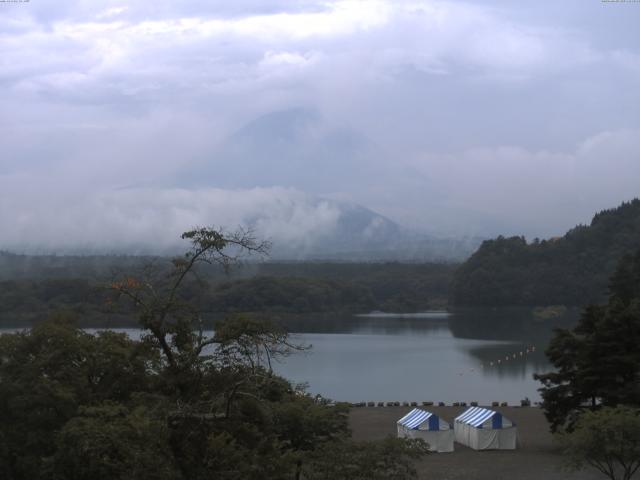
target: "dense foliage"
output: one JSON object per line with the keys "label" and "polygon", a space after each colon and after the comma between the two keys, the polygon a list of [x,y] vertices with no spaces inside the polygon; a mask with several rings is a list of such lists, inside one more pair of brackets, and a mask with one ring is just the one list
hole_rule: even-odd
{"label": "dense foliage", "polygon": [[634,255],[624,256],[610,282],[610,295],[607,305],[593,305],[586,308],[577,326],[573,330],[562,329],[557,331],[546,352],[556,371],[535,376],[544,384],[541,391],[545,413],[554,430],[573,427],[576,420],[585,409],[594,409],[604,406],[631,405],[640,407],[640,307],[640,250]]}
{"label": "dense foliage", "polygon": [[259,266],[258,275],[274,277],[289,277],[306,278],[342,282],[353,287],[369,290],[377,309],[387,311],[415,311],[428,308],[441,308],[446,306],[451,281],[457,265],[440,263],[404,263],[390,262],[388,263],[265,263]]}
{"label": "dense foliage", "polygon": [[587,465],[593,467],[611,480],[630,480],[640,467],[640,410],[636,408],[622,407],[605,407],[600,410],[586,413],[578,420],[572,432],[558,435],[561,446],[566,457],[569,470],[582,470]]}
{"label": "dense foliage", "polygon": [[230,317],[216,326],[214,335],[207,337],[204,332],[207,327],[197,308],[182,291],[200,264],[217,263],[226,267],[235,261],[237,252],[262,252],[265,246],[243,232],[229,235],[205,228],[183,234],[192,246],[185,256],[174,259],[172,268],[146,272],[144,277],[123,275],[111,283],[110,292],[122,301],[126,298],[144,330],[139,341],[108,330],[93,335],[76,327],[67,316],[56,317],[27,331],[0,335],[0,477],[9,480],[112,480],[194,480],[216,478],[221,480],[348,478],[382,478],[409,479],[415,475],[410,460],[428,452],[425,442],[395,439],[365,444],[353,443],[349,437],[346,406],[313,398],[271,371],[271,360],[306,347],[290,343],[287,333],[268,323],[243,315]]}
{"label": "dense foliage", "polygon": [[640,243],[640,200],[636,199],[614,209],[603,211],[595,215],[589,226],[578,226],[567,233],[564,237],[527,243],[523,237],[499,238],[484,242],[476,253],[457,270],[452,287],[452,301],[457,305],[499,306],[522,305],[565,305],[578,306],[601,301],[606,297],[607,281],[622,256],[635,250]]}
{"label": "dense foliage", "polygon": [[59,318],[34,327],[30,332],[0,335],[0,471],[5,479],[169,479],[226,478],[234,479],[293,478],[297,462],[303,460],[306,469],[306,451],[312,452],[327,442],[347,442],[346,409],[342,405],[326,406],[295,390],[288,382],[257,366],[252,370],[221,350],[211,359],[182,366],[180,383],[157,346],[150,341],[134,341],[121,334],[106,331],[93,336]]}
{"label": "dense foliage", "polygon": [[262,276],[249,279],[225,283],[218,286],[207,300],[207,311],[228,312],[238,311],[261,312],[287,312],[296,313],[349,311],[364,312],[374,309],[377,305],[370,290],[363,286],[337,281],[305,278],[285,277],[267,277]]}
{"label": "dense foliage", "polygon": [[[247,266],[230,279],[222,277],[212,269],[203,268],[197,280],[191,279],[183,284],[180,295],[206,314],[219,314],[243,312],[279,313],[321,313],[383,311],[415,311],[445,306],[454,266],[435,264],[352,264],[302,263],[278,264],[262,263]],[[131,309],[119,304],[115,309],[109,302],[109,292],[105,287],[113,277],[104,258],[98,264],[100,268],[91,269],[80,259],[70,256],[67,261],[42,258],[30,260],[41,266],[23,269],[18,279],[0,281],[0,326],[13,326],[28,325],[45,318],[53,311],[64,309],[77,313],[84,326],[134,326],[136,322]],[[134,272],[144,275],[149,268],[149,263],[134,263],[126,256],[126,262],[120,257],[113,257],[112,271],[125,271],[123,265],[132,264],[129,273]],[[4,256],[11,259],[14,270],[27,259],[17,256]],[[150,265],[162,264],[161,259],[155,259]],[[74,276],[74,267],[77,263],[78,277]],[[49,267],[53,261],[57,268]]]}

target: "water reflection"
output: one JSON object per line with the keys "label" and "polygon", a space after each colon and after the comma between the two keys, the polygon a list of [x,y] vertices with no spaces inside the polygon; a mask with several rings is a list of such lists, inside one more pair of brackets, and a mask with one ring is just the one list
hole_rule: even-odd
{"label": "water reflection", "polygon": [[392,335],[412,335],[416,334],[427,335],[447,329],[453,337],[464,339],[547,343],[556,328],[568,328],[574,325],[579,314],[577,310],[569,310],[561,316],[544,320],[536,318],[531,308],[516,307],[512,308],[475,308],[457,309],[452,312],[428,312],[405,314],[383,313],[357,314],[316,314],[294,315],[274,315],[271,319],[293,333],[362,333]]}
{"label": "water reflection", "polygon": [[536,315],[534,309],[523,307],[511,307],[509,308],[464,308],[456,309],[449,318],[448,325],[454,337],[475,339],[496,340],[526,341],[547,343],[553,334],[555,328],[568,328],[575,325],[580,311],[573,309],[568,309],[554,317],[543,319]]}
{"label": "water reflection", "polygon": [[[309,382],[311,393],[320,393],[330,398],[349,401],[477,401],[481,402],[506,401],[513,403],[527,397],[535,401],[539,399],[539,383],[532,379],[533,372],[546,372],[551,368],[543,353],[556,327],[568,328],[575,324],[578,312],[572,311],[543,320],[530,309],[475,309],[442,312],[430,312],[406,315],[375,314],[367,315],[310,315],[298,316],[284,315],[272,318],[295,335],[299,342],[314,345],[309,355],[294,355],[275,367],[278,372],[295,382]],[[138,329],[120,329],[135,338],[141,334]]]}
{"label": "water reflection", "polygon": [[448,326],[454,338],[507,342],[505,343],[490,343],[467,348],[467,354],[477,362],[485,375],[496,375],[500,377],[525,378],[536,372],[548,371],[551,367],[544,353],[547,346],[557,328],[570,328],[575,325],[580,312],[576,310],[567,310],[552,318],[540,319],[531,308],[512,307],[514,308],[479,308],[457,309],[449,319]]}
{"label": "water reflection", "polygon": [[300,339],[313,345],[312,354],[305,358],[292,358],[279,367],[280,373],[294,380],[308,381],[313,391],[335,398],[354,401],[367,400],[391,400],[399,394],[401,399],[459,401],[502,401],[517,402],[525,396],[537,401],[539,384],[532,379],[533,373],[548,371],[551,367],[543,353],[555,329],[571,327],[576,321],[576,311],[543,320],[533,314],[532,309],[468,309],[451,312],[428,312],[423,314],[403,315],[378,314],[359,316],[324,316],[280,318],[281,323],[293,332],[297,332]]}
{"label": "water reflection", "polygon": [[277,316],[272,319],[292,333],[374,334],[387,335],[410,335],[417,334],[426,335],[449,330],[448,321],[450,314],[446,312],[425,312],[416,314],[371,314],[361,315],[343,314],[291,315]]}

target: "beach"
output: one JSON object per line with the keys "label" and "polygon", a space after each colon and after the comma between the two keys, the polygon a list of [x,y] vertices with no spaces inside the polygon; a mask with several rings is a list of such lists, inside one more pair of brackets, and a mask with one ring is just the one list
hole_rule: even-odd
{"label": "beach", "polygon": [[[509,451],[476,451],[455,442],[454,453],[433,453],[416,462],[419,479],[455,480],[459,479],[500,480],[552,480],[575,479],[593,480],[605,478],[594,469],[570,474],[562,469],[563,459],[553,441],[548,424],[541,409],[536,407],[490,407],[500,412],[516,424],[518,431],[517,449]],[[353,438],[360,441],[381,439],[389,435],[397,435],[396,422],[414,407],[359,407],[351,409],[349,422]],[[452,424],[454,418],[464,411],[466,407],[443,406],[420,407],[435,413]]]}

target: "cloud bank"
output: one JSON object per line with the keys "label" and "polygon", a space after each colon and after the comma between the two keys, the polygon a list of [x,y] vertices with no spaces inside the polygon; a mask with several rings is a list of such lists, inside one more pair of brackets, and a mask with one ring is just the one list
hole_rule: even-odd
{"label": "cloud bank", "polygon": [[[270,236],[299,240],[333,224],[335,213],[316,198],[334,198],[364,204],[410,227],[444,235],[518,233],[534,236],[557,235],[598,210],[639,195],[640,55],[637,6],[572,1],[520,3],[487,0],[479,2],[420,0],[254,1],[134,2],[71,0],[0,5],[0,147],[0,249],[20,245],[43,246],[137,245],[149,238],[163,245],[187,224],[236,224],[248,218],[267,219],[259,227]],[[325,149],[317,139],[297,143],[296,163],[288,169],[272,157],[257,166],[248,159],[226,164],[216,153],[235,133],[260,116],[299,107],[320,111],[323,132],[350,132]],[[197,188],[180,182],[187,172],[197,172],[208,163],[214,172]],[[355,155],[350,140],[355,137],[367,139],[366,155]],[[274,125],[273,144],[290,142],[285,131]],[[306,156],[305,148],[323,153]]]}
{"label": "cloud bank", "polygon": [[0,232],[0,243],[13,251],[49,253],[52,245],[58,246],[57,252],[121,252],[158,253],[181,251],[185,243],[179,239],[180,234],[196,226],[208,225],[232,230],[240,226],[253,228],[261,237],[281,245],[300,248],[312,238],[329,234],[334,230],[341,214],[340,208],[334,202],[318,201],[299,191],[279,188],[239,190],[201,189],[194,190],[174,189],[130,189],[108,192],[86,193],[80,201],[74,201],[72,194],[67,197],[53,194],[44,186],[39,192],[47,200],[36,205],[28,201],[28,194],[12,186],[17,178],[0,185],[10,196],[11,200],[0,205],[0,223],[13,226]]}

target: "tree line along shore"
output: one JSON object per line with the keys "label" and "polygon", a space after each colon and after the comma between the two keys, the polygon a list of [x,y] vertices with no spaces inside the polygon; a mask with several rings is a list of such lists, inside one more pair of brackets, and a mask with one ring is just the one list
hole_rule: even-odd
{"label": "tree line along shore", "polygon": [[[620,259],[640,245],[640,200],[635,199],[616,208],[597,213],[589,225],[579,225],[561,237],[527,242],[523,237],[501,237],[485,241],[469,259],[461,264],[432,263],[264,262],[247,263],[236,268],[227,276],[211,266],[201,267],[199,277],[185,283],[182,295],[204,312],[215,314],[254,312],[270,314],[355,313],[372,311],[407,312],[475,306],[492,307],[523,306],[543,308],[542,315],[550,312],[548,306],[577,307],[605,301],[608,290],[608,281]],[[151,267],[166,263],[164,258],[110,255],[96,256],[30,256],[0,252],[0,325],[6,327],[28,325],[43,319],[52,311],[63,309],[77,312],[85,326],[135,326],[135,321],[126,308],[108,303],[107,286],[113,277],[124,272],[140,276]]]}

